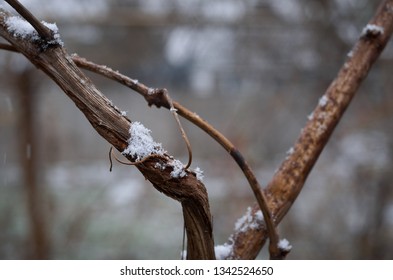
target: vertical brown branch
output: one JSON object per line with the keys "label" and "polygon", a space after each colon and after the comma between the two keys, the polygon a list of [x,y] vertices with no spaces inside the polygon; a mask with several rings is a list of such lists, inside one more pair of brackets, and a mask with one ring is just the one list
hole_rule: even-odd
{"label": "vertical brown branch", "polygon": [[[314,111],[288,156],[283,162],[268,185],[266,191],[269,207],[273,214],[277,225],[288,211],[301,190],[307,177],[319,156],[362,82],[366,77],[371,67],[389,41],[393,28],[393,0],[384,0],[380,5],[374,17],[364,29],[358,41],[350,53],[348,58],[327,90],[320,100],[318,105]],[[234,244],[234,257],[242,259],[255,259],[266,239],[266,231],[251,229],[245,232],[236,232],[232,237]]]}
{"label": "vertical brown branch", "polygon": [[18,88],[17,91],[19,96],[21,113],[19,119],[19,134],[18,136],[20,144],[20,160],[22,164],[23,173],[23,181],[26,199],[27,211],[27,216],[29,219],[29,244],[30,253],[28,258],[37,259],[48,259],[50,247],[47,232],[46,216],[43,205],[43,188],[39,185],[38,170],[38,148],[39,144],[37,138],[35,127],[36,123],[36,118],[34,110],[35,104],[35,93],[32,87],[32,74],[31,70],[26,70],[17,76],[18,79],[17,84]]}

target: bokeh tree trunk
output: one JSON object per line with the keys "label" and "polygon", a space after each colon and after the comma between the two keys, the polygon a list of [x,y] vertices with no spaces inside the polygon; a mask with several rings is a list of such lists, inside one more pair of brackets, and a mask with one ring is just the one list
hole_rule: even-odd
{"label": "bokeh tree trunk", "polygon": [[49,259],[49,242],[46,227],[46,216],[44,212],[43,193],[43,187],[39,182],[39,141],[37,141],[37,125],[36,94],[34,87],[34,72],[36,70],[29,67],[17,75],[16,85],[18,97],[20,104],[20,113],[18,121],[18,128],[19,149],[22,171],[22,180],[26,197],[27,212],[29,231],[28,241],[29,247],[27,258],[32,259]]}

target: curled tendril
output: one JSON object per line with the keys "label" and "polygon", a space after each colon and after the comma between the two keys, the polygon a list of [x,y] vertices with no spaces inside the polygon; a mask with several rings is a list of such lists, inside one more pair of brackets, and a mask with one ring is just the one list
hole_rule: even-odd
{"label": "curled tendril", "polygon": [[125,165],[129,165],[133,166],[138,165],[143,163],[149,159],[155,156],[153,155],[151,155],[146,157],[139,161],[133,162],[126,162],[121,160],[117,157],[113,151],[113,146],[111,146],[109,151],[110,171],[111,173],[112,171],[113,165],[112,156],[113,156],[115,160],[121,164]]}

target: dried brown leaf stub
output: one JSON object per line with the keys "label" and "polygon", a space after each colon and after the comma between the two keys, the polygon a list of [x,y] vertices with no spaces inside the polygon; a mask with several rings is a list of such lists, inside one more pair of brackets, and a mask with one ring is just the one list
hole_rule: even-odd
{"label": "dried brown leaf stub", "polygon": [[144,95],[144,97],[148,103],[148,106],[152,106],[153,105],[157,107],[157,108],[164,107],[169,109],[174,107],[170,105],[170,101],[168,99],[168,93],[167,89],[157,89],[149,88],[148,93],[147,95]]}

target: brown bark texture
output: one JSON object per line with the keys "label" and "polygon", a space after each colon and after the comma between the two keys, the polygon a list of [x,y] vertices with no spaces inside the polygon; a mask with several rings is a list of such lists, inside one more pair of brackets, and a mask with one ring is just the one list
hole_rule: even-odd
{"label": "brown bark texture", "polygon": [[[348,55],[347,59],[319,102],[313,113],[309,116],[309,120],[302,130],[300,135],[290,152],[266,187],[265,191],[269,207],[276,225],[280,222],[289,210],[302,188],[309,174],[323,149],[358,89],[389,40],[393,29],[393,1],[389,0],[381,3],[374,16],[364,28],[358,40]],[[234,251],[232,257],[240,259],[255,259],[268,237],[265,227],[262,225],[257,229],[250,228],[246,231],[238,232],[231,236],[230,241],[234,243]],[[253,214],[259,209],[255,204]]]}
{"label": "brown bark texture", "polygon": [[[96,131],[114,147],[121,152],[128,146],[129,132],[131,121],[120,112],[95,86],[91,81],[74,63],[71,57],[61,45],[57,44],[48,45],[40,40],[31,40],[14,35],[8,29],[6,21],[12,15],[5,11],[0,9],[0,35],[8,41],[18,51],[24,55],[38,68],[47,74],[67,95],[84,114]],[[157,162],[162,166],[171,166],[173,160],[172,156],[166,154],[153,156],[142,163],[136,165],[146,179],[150,181],[157,190],[174,199],[178,200],[182,204],[187,236],[187,259],[215,259],[214,244],[212,232],[212,224],[207,192],[204,185],[196,178],[196,174],[191,171],[186,170],[187,176],[180,178],[173,178],[170,167],[163,171],[156,166]],[[130,161],[136,160],[128,155]]]}

